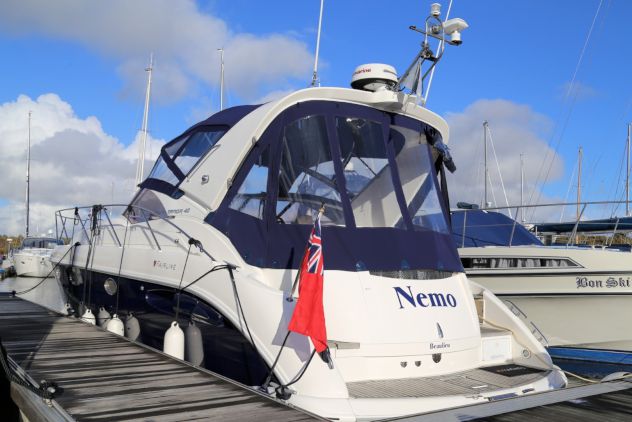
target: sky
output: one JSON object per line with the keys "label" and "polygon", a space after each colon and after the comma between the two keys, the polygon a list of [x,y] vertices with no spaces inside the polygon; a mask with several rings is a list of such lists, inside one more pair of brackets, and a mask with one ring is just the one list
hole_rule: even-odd
{"label": "sky", "polygon": [[[29,111],[31,111],[31,232],[44,232],[53,226],[55,209],[96,203],[129,201],[133,190],[149,56],[155,55],[149,122],[148,171],[162,144],[219,109],[219,47],[225,50],[225,106],[265,102],[309,85],[312,73],[320,2],[316,0],[286,1],[207,0],[115,0],[104,2],[69,0],[5,0],[0,3],[0,149],[0,233],[16,234],[24,231],[25,162]],[[520,154],[524,159],[524,202],[558,202],[576,199],[576,168],[578,147],[583,146],[582,200],[623,200],[624,151],[628,122],[632,122],[632,85],[629,78],[632,53],[627,30],[627,17],[632,15],[632,2],[625,0],[476,0],[454,0],[449,17],[461,17],[469,23],[460,47],[449,46],[437,68],[426,107],[444,117],[451,126],[450,145],[458,170],[449,180],[452,200],[479,203],[483,200],[483,121],[489,121],[489,188],[492,205],[505,205],[499,174],[511,205],[520,202]],[[320,85],[348,87],[354,67],[364,63],[389,63],[402,74],[420,48],[421,36],[407,28],[411,25],[422,26],[431,2],[426,0],[404,0],[388,3],[370,0],[325,1],[319,63]],[[612,208],[594,208],[593,216],[610,216]],[[571,219],[574,210],[568,209],[563,217]],[[444,17],[449,5],[443,1]]]}

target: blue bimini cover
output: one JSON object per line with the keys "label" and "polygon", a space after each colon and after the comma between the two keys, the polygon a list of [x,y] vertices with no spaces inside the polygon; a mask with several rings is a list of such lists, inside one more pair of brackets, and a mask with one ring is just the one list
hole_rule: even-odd
{"label": "blue bimini cover", "polygon": [[460,210],[451,212],[452,220],[452,235],[458,247],[475,247],[491,245],[502,246],[537,245],[542,245],[539,239],[519,223],[505,215],[497,212],[478,210]]}

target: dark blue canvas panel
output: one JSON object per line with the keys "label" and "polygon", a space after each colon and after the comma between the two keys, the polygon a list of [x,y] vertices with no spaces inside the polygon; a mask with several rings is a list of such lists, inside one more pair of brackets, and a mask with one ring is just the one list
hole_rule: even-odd
{"label": "dark blue canvas panel", "polygon": [[[581,221],[577,226],[577,232],[610,232],[615,230],[620,231],[632,231],[632,217],[614,217],[616,218],[589,220]],[[541,223],[535,225],[534,230],[540,233],[569,233],[573,231],[576,224],[576,222],[562,222],[560,223]]]}
{"label": "dark blue canvas panel", "polygon": [[[458,247],[473,247],[493,245],[499,246],[520,245],[542,245],[538,238],[523,226],[507,216],[496,212],[480,210],[452,211],[452,232],[454,240]],[[464,221],[465,222],[465,234],[463,230]]]}
{"label": "dark blue canvas panel", "polygon": [[225,109],[214,114],[205,120],[197,123],[185,131],[183,135],[201,126],[226,126],[229,128],[233,126],[248,114],[259,107],[261,105],[242,105]]}
{"label": "dark blue canvas panel", "polygon": [[[322,226],[323,251],[326,270],[357,271],[429,269],[458,272],[463,270],[451,236],[429,231],[413,231],[388,228],[350,228],[334,226]],[[261,220],[230,209],[223,212],[224,218],[215,218],[217,214],[209,215],[207,221],[228,236],[248,264],[263,268],[298,269],[308,240],[312,225],[276,224],[272,225],[266,230],[266,224]]]}
{"label": "dark blue canvas panel", "polygon": [[176,187],[164,181],[156,179],[148,178],[142,182],[139,186],[142,189],[148,189],[156,191],[172,197],[172,198],[177,199],[181,197],[184,193],[183,191]]}

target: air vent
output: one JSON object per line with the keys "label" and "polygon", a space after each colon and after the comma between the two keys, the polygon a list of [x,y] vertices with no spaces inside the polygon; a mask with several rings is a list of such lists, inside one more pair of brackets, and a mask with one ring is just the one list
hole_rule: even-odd
{"label": "air vent", "polygon": [[428,280],[443,279],[451,277],[454,274],[451,272],[435,270],[397,270],[395,271],[370,271],[370,274],[376,276],[405,280]]}

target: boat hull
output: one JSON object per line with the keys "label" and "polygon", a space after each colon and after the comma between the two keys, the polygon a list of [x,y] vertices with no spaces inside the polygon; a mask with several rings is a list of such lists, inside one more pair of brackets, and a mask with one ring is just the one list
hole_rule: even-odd
{"label": "boat hull", "polygon": [[26,277],[37,277],[41,278],[48,277],[52,277],[52,266],[49,259],[49,255],[42,255],[26,253],[15,253],[13,257],[13,263],[15,270],[17,276]]}
{"label": "boat hull", "polygon": [[512,311],[527,324],[546,346],[567,346],[599,349],[632,351],[632,333],[629,329],[629,322],[632,317],[632,255],[628,252],[598,249],[533,247],[485,247],[481,248],[463,248],[459,250],[462,259],[503,259],[507,262],[512,259],[521,259],[529,261],[564,260],[575,264],[571,267],[543,268],[489,268],[466,269],[469,278],[492,291],[509,306]]}

